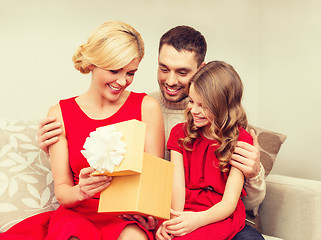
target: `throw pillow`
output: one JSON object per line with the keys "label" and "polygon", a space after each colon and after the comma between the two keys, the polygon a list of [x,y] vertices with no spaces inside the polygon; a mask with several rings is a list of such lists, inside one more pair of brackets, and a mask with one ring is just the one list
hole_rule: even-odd
{"label": "throw pillow", "polygon": [[286,136],[280,133],[278,133],[263,129],[249,124],[248,126],[248,130],[253,129],[254,129],[258,138],[259,147],[260,151],[260,160],[264,168],[266,177],[269,174],[272,169],[275,162],[275,160],[280,149],[282,144],[283,144],[286,139]]}
{"label": "throw pillow", "polygon": [[56,209],[58,205],[57,201],[54,195],[53,180],[50,169],[50,163],[45,154],[39,148],[37,144],[36,135],[39,122],[30,120],[16,120],[0,118],[0,216],[0,232],[5,231],[18,222],[26,218],[39,213]]}

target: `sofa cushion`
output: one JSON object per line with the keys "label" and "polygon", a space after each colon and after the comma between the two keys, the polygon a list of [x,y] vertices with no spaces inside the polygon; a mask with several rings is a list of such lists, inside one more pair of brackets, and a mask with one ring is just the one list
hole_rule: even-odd
{"label": "sofa cushion", "polygon": [[280,149],[282,144],[283,144],[286,139],[286,136],[280,133],[275,132],[260,128],[249,124],[248,126],[248,130],[253,129],[254,129],[258,138],[259,147],[260,151],[260,160],[264,168],[265,172],[265,176],[267,176],[271,171],[275,162],[275,160]]}
{"label": "sofa cushion", "polygon": [[37,144],[36,135],[39,122],[31,120],[16,120],[4,118],[0,118],[0,216],[0,232],[5,231],[13,225],[23,219],[42,212],[56,209],[58,204],[54,195],[52,175],[50,169],[50,164],[44,152],[40,150]]}
{"label": "sofa cushion", "polygon": [[269,174],[266,179],[267,189],[267,194],[260,208],[260,213],[263,233],[272,236],[277,236],[286,239],[298,239],[321,240],[321,181],[312,180],[273,174]]}

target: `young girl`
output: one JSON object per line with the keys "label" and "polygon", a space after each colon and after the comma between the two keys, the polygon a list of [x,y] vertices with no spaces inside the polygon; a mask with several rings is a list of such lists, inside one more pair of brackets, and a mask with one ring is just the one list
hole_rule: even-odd
{"label": "young girl", "polygon": [[175,164],[171,219],[164,222],[157,231],[156,238],[160,240],[174,237],[178,239],[230,239],[245,226],[245,209],[240,197],[246,195],[243,189],[244,177],[242,172],[228,163],[233,153],[238,140],[252,144],[252,137],[244,130],[247,126],[247,118],[241,104],[243,86],[239,76],[233,67],[223,62],[214,61],[207,64],[197,72],[190,83],[189,92],[189,103],[185,113],[187,122],[178,124],[172,129],[167,146],[171,151],[171,161]]}

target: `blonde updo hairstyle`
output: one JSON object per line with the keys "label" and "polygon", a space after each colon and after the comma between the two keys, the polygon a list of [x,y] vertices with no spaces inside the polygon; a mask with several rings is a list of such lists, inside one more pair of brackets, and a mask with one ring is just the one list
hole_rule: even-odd
{"label": "blonde updo hairstyle", "polygon": [[[215,150],[215,154],[219,161],[219,169],[224,172],[228,170],[228,164],[235,149],[239,134],[239,127],[247,128],[247,117],[241,103],[243,92],[243,85],[239,75],[232,66],[222,61],[213,61],[208,63],[196,73],[190,82],[194,87],[196,93],[201,97],[204,102],[206,107],[210,110],[214,118],[210,129],[213,137],[218,143],[219,147]],[[183,140],[183,144],[186,149],[189,149],[188,145],[198,137],[198,127],[194,124],[192,116],[188,108],[185,113],[185,116],[187,120],[187,128],[188,136]]]}
{"label": "blonde updo hairstyle", "polygon": [[90,73],[92,65],[108,70],[114,70],[119,69],[127,65],[135,58],[142,59],[144,55],[144,43],[141,36],[134,28],[127,24],[119,21],[111,21],[103,24],[92,33],[88,39],[87,43],[81,45],[76,51],[72,58],[75,68],[84,74]]}

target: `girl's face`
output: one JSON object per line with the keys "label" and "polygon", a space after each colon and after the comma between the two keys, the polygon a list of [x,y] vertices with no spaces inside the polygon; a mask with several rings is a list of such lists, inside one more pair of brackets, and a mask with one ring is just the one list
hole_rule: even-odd
{"label": "girl's face", "polygon": [[114,101],[118,100],[123,91],[133,82],[134,75],[138,68],[139,62],[139,58],[134,58],[130,63],[121,69],[109,70],[104,69],[94,66],[92,70],[92,82],[94,86],[101,94],[105,98],[110,101]]}
{"label": "girl's face", "polygon": [[213,115],[210,110],[206,107],[204,102],[199,95],[195,92],[194,85],[193,83],[192,83],[189,90],[189,99],[188,108],[192,115],[194,123],[198,128],[202,127],[206,127],[204,128],[207,129],[211,126],[211,122],[213,121]]}

